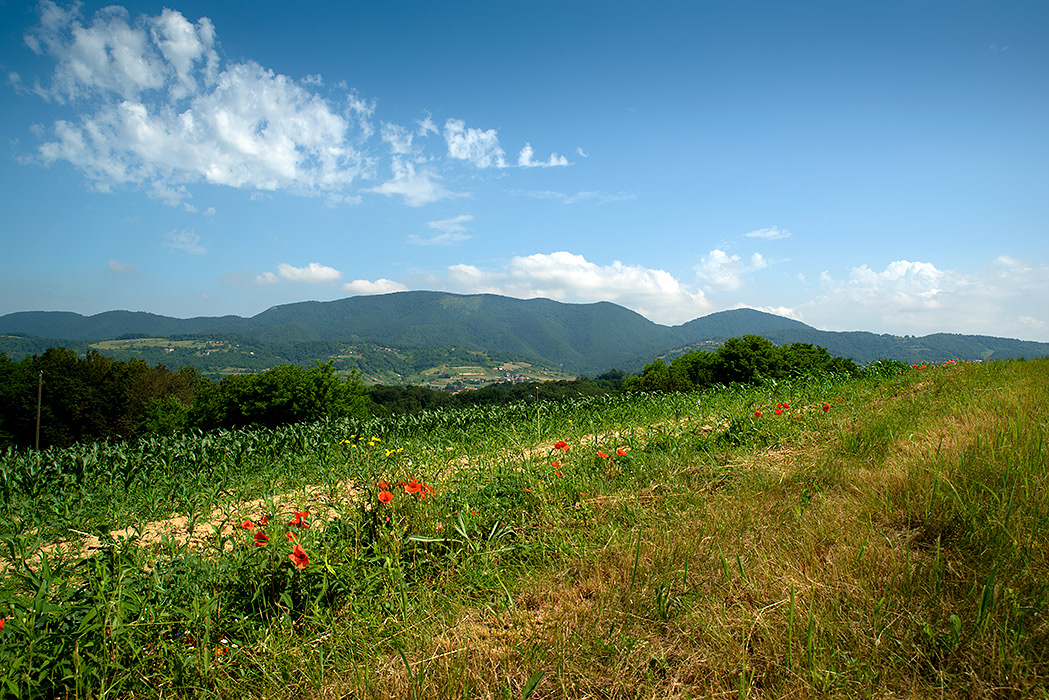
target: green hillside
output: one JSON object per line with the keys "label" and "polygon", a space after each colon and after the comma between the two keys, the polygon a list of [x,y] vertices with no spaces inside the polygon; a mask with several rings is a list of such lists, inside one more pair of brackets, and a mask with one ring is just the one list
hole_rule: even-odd
{"label": "green hillside", "polygon": [[[180,319],[139,312],[112,311],[88,317],[68,312],[20,312],[0,317],[0,350],[14,357],[40,351],[40,345],[76,347],[118,339],[151,338],[224,342],[222,348],[155,350],[139,349],[137,357],[170,365],[181,361],[211,373],[253,371],[285,362],[304,363],[362,354],[345,348],[396,348],[398,353],[417,355],[427,348],[484,353],[493,361],[523,361],[572,374],[595,375],[613,368],[635,372],[655,358],[698,348],[709,349],[727,338],[753,334],[781,343],[808,342],[860,363],[888,357],[910,363],[937,362],[954,358],[970,360],[1049,356],[1049,343],[968,335],[938,334],[922,337],[822,331],[795,320],[751,309],[722,311],[672,327],[653,323],[639,314],[612,303],[570,304],[544,299],[523,300],[494,295],[459,295],[442,292],[412,291],[320,302],[310,301],[273,307],[250,318],[233,316]],[[413,360],[391,366],[377,353],[366,354],[365,362],[354,365],[367,375],[394,374],[406,376],[423,369]]]}

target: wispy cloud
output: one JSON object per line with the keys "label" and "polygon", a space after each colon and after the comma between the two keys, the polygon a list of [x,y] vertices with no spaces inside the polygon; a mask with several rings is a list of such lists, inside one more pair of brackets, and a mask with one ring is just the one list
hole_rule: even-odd
{"label": "wispy cloud", "polygon": [[787,238],[792,235],[790,231],[781,229],[776,226],[754,230],[744,234],[745,237],[762,239],[767,240],[775,240]]}
{"label": "wispy cloud", "polygon": [[467,229],[466,224],[473,220],[473,215],[464,214],[448,219],[427,222],[428,227],[439,232],[438,235],[427,238],[423,238],[413,234],[408,237],[407,242],[411,244],[423,246],[430,245],[448,245],[470,239],[469,235],[465,233]]}
{"label": "wispy cloud", "polygon": [[438,177],[429,167],[425,166],[418,170],[412,162],[399,157],[394,157],[391,166],[393,173],[393,178],[377,186],[365,190],[387,196],[400,196],[408,206],[417,207],[449,197],[461,196],[444,188],[438,181]]}
{"label": "wispy cloud", "polygon": [[138,273],[137,267],[132,264],[126,263],[112,259],[109,259],[107,265],[110,272],[117,275],[134,275]]}
{"label": "wispy cloud", "polygon": [[604,203],[638,199],[636,193],[623,192],[613,193],[601,191],[581,191],[574,194],[570,194],[547,190],[537,190],[527,191],[517,190],[515,194],[536,199],[545,199],[559,201],[566,205],[582,202],[591,202]]}
{"label": "wispy cloud", "polygon": [[165,233],[162,245],[169,249],[178,251],[193,255],[202,255],[206,254],[207,250],[201,243],[200,236],[191,229],[184,230],[173,230]]}

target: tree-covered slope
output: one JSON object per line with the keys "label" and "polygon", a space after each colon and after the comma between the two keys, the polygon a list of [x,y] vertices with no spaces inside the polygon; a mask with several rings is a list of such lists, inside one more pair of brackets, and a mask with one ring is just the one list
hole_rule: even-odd
{"label": "tree-covered slope", "polygon": [[[163,337],[186,336],[240,337],[267,344],[266,356],[289,357],[316,342],[370,343],[397,348],[443,347],[472,349],[560,367],[569,372],[592,375],[614,368],[636,371],[656,357],[714,341],[754,334],[781,343],[808,342],[861,363],[885,357],[909,362],[1049,356],[1049,344],[991,337],[942,334],[919,337],[821,331],[795,320],[751,309],[737,309],[715,313],[672,327],[657,324],[632,311],[612,303],[570,304],[544,299],[523,300],[495,295],[460,295],[441,292],[413,291],[320,302],[312,301],[276,306],[248,319],[234,316],[179,319],[141,312],[113,311],[87,317],[70,312],[21,312],[0,317],[0,334],[28,334],[41,339],[54,339],[53,345],[93,342],[129,336]],[[0,342],[0,352],[13,343],[22,347],[25,341]]]}

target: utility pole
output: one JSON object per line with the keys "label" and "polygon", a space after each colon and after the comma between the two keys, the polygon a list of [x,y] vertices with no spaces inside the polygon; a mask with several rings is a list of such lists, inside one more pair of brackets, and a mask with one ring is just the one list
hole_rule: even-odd
{"label": "utility pole", "polygon": [[35,445],[35,450],[39,451],[40,426],[41,414],[42,386],[43,373],[42,369],[39,373],[38,390],[37,415],[36,418]]}

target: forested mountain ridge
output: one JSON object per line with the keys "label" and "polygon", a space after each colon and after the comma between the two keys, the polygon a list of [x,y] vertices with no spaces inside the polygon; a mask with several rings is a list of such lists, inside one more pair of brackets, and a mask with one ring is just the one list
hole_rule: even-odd
{"label": "forested mountain ridge", "polygon": [[[524,300],[488,294],[460,295],[442,292],[410,291],[321,302],[312,301],[276,306],[249,318],[232,316],[180,319],[142,312],[112,311],[90,316],[67,312],[21,312],[0,316],[0,334],[29,334],[52,344],[75,346],[123,337],[153,337],[238,335],[277,347],[288,346],[290,355],[302,355],[291,348],[324,341],[363,342],[402,348],[457,347],[504,355],[561,368],[569,372],[592,375],[614,368],[635,371],[655,357],[676,354],[687,348],[749,334],[758,335],[778,343],[808,342],[825,347],[832,353],[863,363],[884,357],[913,363],[949,359],[998,359],[1023,356],[1030,358],[1049,355],[1049,344],[983,336],[940,334],[920,337],[854,332],[822,331],[795,320],[750,309],[722,311],[675,326],[659,325],[632,311],[612,303],[569,304],[545,299]],[[7,344],[0,342],[0,351],[35,345],[11,338]]]}

